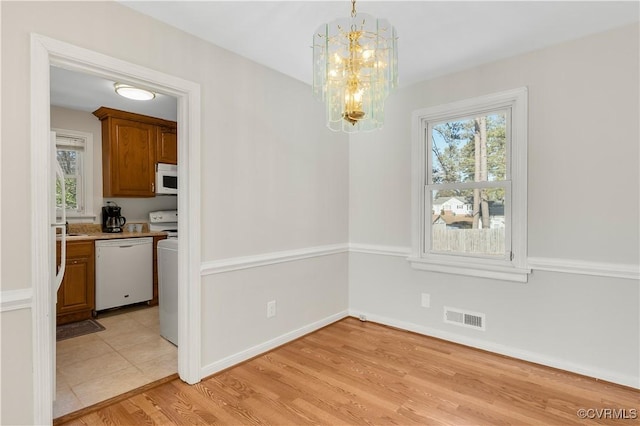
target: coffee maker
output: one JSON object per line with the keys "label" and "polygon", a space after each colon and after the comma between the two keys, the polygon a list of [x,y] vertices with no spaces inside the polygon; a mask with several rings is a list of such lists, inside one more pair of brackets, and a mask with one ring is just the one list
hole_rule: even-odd
{"label": "coffee maker", "polygon": [[102,231],[108,233],[118,233],[123,232],[123,227],[126,222],[126,218],[121,215],[121,208],[114,203],[109,201],[106,206],[102,206]]}

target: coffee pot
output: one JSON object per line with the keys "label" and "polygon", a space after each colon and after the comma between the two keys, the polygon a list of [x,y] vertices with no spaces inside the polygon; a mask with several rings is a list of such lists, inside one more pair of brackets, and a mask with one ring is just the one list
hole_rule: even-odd
{"label": "coffee pot", "polygon": [[109,233],[118,233],[123,232],[123,227],[126,222],[126,218],[121,215],[121,207],[117,206],[114,202],[109,201],[106,206],[102,206],[102,231]]}

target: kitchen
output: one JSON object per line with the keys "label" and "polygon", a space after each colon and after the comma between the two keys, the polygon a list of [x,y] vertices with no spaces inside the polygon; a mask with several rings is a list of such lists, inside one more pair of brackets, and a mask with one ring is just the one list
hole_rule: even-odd
{"label": "kitchen", "polygon": [[[74,168],[63,164],[65,179],[80,202],[67,209],[66,272],[57,295],[57,325],[72,328],[85,320],[95,319],[106,330],[58,341],[56,350],[57,396],[54,406],[54,418],[107,399],[177,372],[177,306],[171,308],[171,319],[162,321],[162,277],[175,273],[177,238],[177,151],[175,125],[176,99],[158,94],[153,102],[129,101],[115,94],[114,83],[92,76],[51,67],[51,128],[57,133],[58,160],[72,139],[81,141]],[[138,145],[128,139],[142,136],[154,141],[140,155],[131,150]],[[86,173],[79,175],[78,167]],[[129,161],[137,167],[128,167]]]}

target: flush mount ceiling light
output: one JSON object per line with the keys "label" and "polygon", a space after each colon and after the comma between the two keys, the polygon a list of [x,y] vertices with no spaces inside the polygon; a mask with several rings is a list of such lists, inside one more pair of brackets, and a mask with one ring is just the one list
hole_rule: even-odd
{"label": "flush mount ceiling light", "polygon": [[395,29],[386,19],[378,19],[370,15],[356,13],[355,0],[352,0],[351,18],[342,18],[323,25],[315,32],[313,43],[313,91],[315,96],[326,103],[326,112],[327,126],[333,131],[355,132],[382,128],[384,117],[384,101],[390,92],[397,87],[397,38]]}
{"label": "flush mount ceiling light", "polygon": [[147,90],[138,88],[133,86],[120,83],[115,83],[114,86],[116,93],[126,98],[134,100],[150,100],[155,98],[155,93],[151,92]]}

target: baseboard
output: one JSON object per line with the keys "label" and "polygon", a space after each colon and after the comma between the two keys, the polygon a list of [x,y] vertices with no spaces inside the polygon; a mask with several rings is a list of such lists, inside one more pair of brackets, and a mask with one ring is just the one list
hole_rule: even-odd
{"label": "baseboard", "polygon": [[275,338],[224,358],[220,360],[202,367],[201,372],[201,377],[204,378],[262,354],[326,326],[349,316],[349,312],[345,310],[322,319],[292,331],[286,333]]}
{"label": "baseboard", "polygon": [[0,312],[4,312],[22,309],[26,309],[31,308],[32,302],[33,292],[31,288],[26,288],[24,289],[0,291]]}
{"label": "baseboard", "polygon": [[364,316],[366,320],[436,338],[495,353],[554,368],[634,388],[640,389],[640,378],[578,364],[546,356],[542,354],[476,339],[415,324],[369,313],[350,309],[349,316],[360,318]]}

